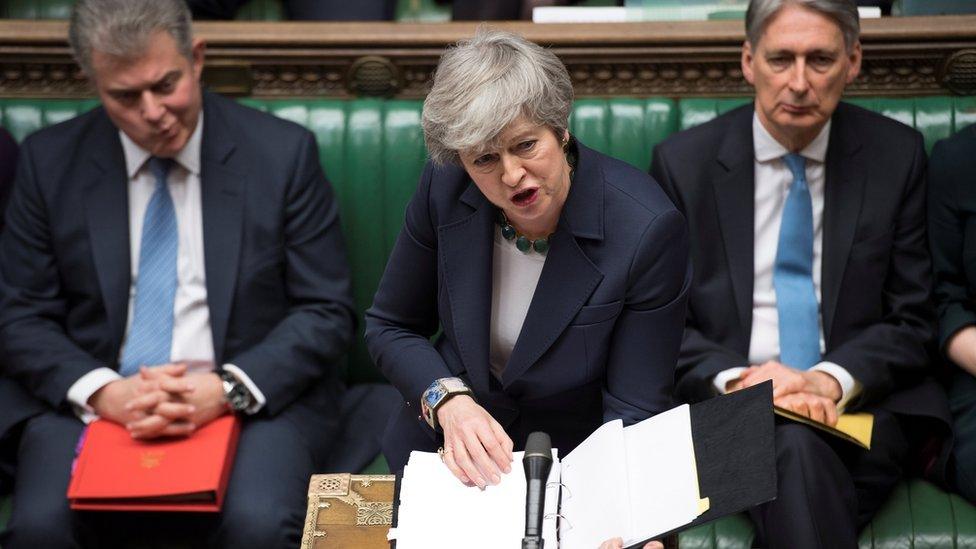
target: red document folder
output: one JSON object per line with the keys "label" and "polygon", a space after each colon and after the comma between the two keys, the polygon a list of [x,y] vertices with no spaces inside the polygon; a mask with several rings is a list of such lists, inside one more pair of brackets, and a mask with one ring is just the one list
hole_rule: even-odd
{"label": "red document folder", "polygon": [[123,426],[104,420],[97,420],[89,425],[76,462],[67,494],[71,508],[78,510],[219,512],[234,459],[241,424],[235,416],[225,415],[204,426],[187,438],[170,438],[147,441],[134,440]]}

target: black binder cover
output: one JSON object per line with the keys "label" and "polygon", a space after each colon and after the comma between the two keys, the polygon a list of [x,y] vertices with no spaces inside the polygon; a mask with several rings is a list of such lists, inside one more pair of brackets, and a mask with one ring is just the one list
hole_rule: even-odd
{"label": "black binder cover", "polygon": [[[772,400],[772,382],[766,382],[759,385],[690,405],[690,420],[698,470],[700,494],[710,500],[710,509],[690,523],[654,539],[661,538],[728,515],[744,511],[756,505],[775,499],[777,488],[775,460],[774,419]],[[638,549],[647,541],[631,547]]]}

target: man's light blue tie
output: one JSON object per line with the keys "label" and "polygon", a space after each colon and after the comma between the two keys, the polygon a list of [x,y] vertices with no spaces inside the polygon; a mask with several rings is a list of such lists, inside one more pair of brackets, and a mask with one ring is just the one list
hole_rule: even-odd
{"label": "man's light blue tie", "polygon": [[819,340],[819,308],[812,277],[813,249],[813,226],[812,203],[805,172],[805,160],[802,156],[791,153],[782,158],[793,174],[793,180],[784,206],[773,276],[779,322],[780,361],[789,366],[805,371],[820,361]]}
{"label": "man's light blue tie", "polygon": [[142,230],[133,319],[130,328],[121,363],[120,373],[124,376],[135,374],[141,365],[155,365],[169,362],[172,342],[174,301],[177,285],[178,230],[173,203],[167,185],[167,178],[173,160],[153,157],[147,163],[156,181],[155,190],[146,208]]}

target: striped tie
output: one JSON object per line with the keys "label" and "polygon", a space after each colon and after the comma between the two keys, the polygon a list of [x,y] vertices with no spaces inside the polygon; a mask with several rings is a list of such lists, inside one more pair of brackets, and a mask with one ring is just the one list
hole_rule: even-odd
{"label": "striped tie", "polygon": [[812,203],[805,172],[805,158],[796,154],[788,154],[782,158],[791,171],[794,179],[788,193],[783,212],[773,276],[779,320],[780,361],[788,366],[803,370],[808,369],[820,361],[819,338],[819,307],[812,278],[813,246],[813,230]]}
{"label": "striped tie", "polygon": [[167,176],[173,163],[172,159],[152,158],[147,163],[156,181],[155,190],[146,208],[142,230],[138,271],[136,283],[134,313],[122,359],[120,373],[125,376],[136,374],[140,366],[161,364],[169,362],[172,342],[174,302],[177,284],[178,231],[173,203],[167,185]]}

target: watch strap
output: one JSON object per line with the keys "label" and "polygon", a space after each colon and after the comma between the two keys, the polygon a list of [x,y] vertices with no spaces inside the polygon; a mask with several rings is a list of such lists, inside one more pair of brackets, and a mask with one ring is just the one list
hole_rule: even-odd
{"label": "watch strap", "polygon": [[438,423],[436,413],[440,406],[454,396],[463,395],[473,395],[471,390],[459,377],[450,377],[436,379],[424,392],[420,401],[421,411],[421,416],[435,431],[440,432],[440,427]]}

